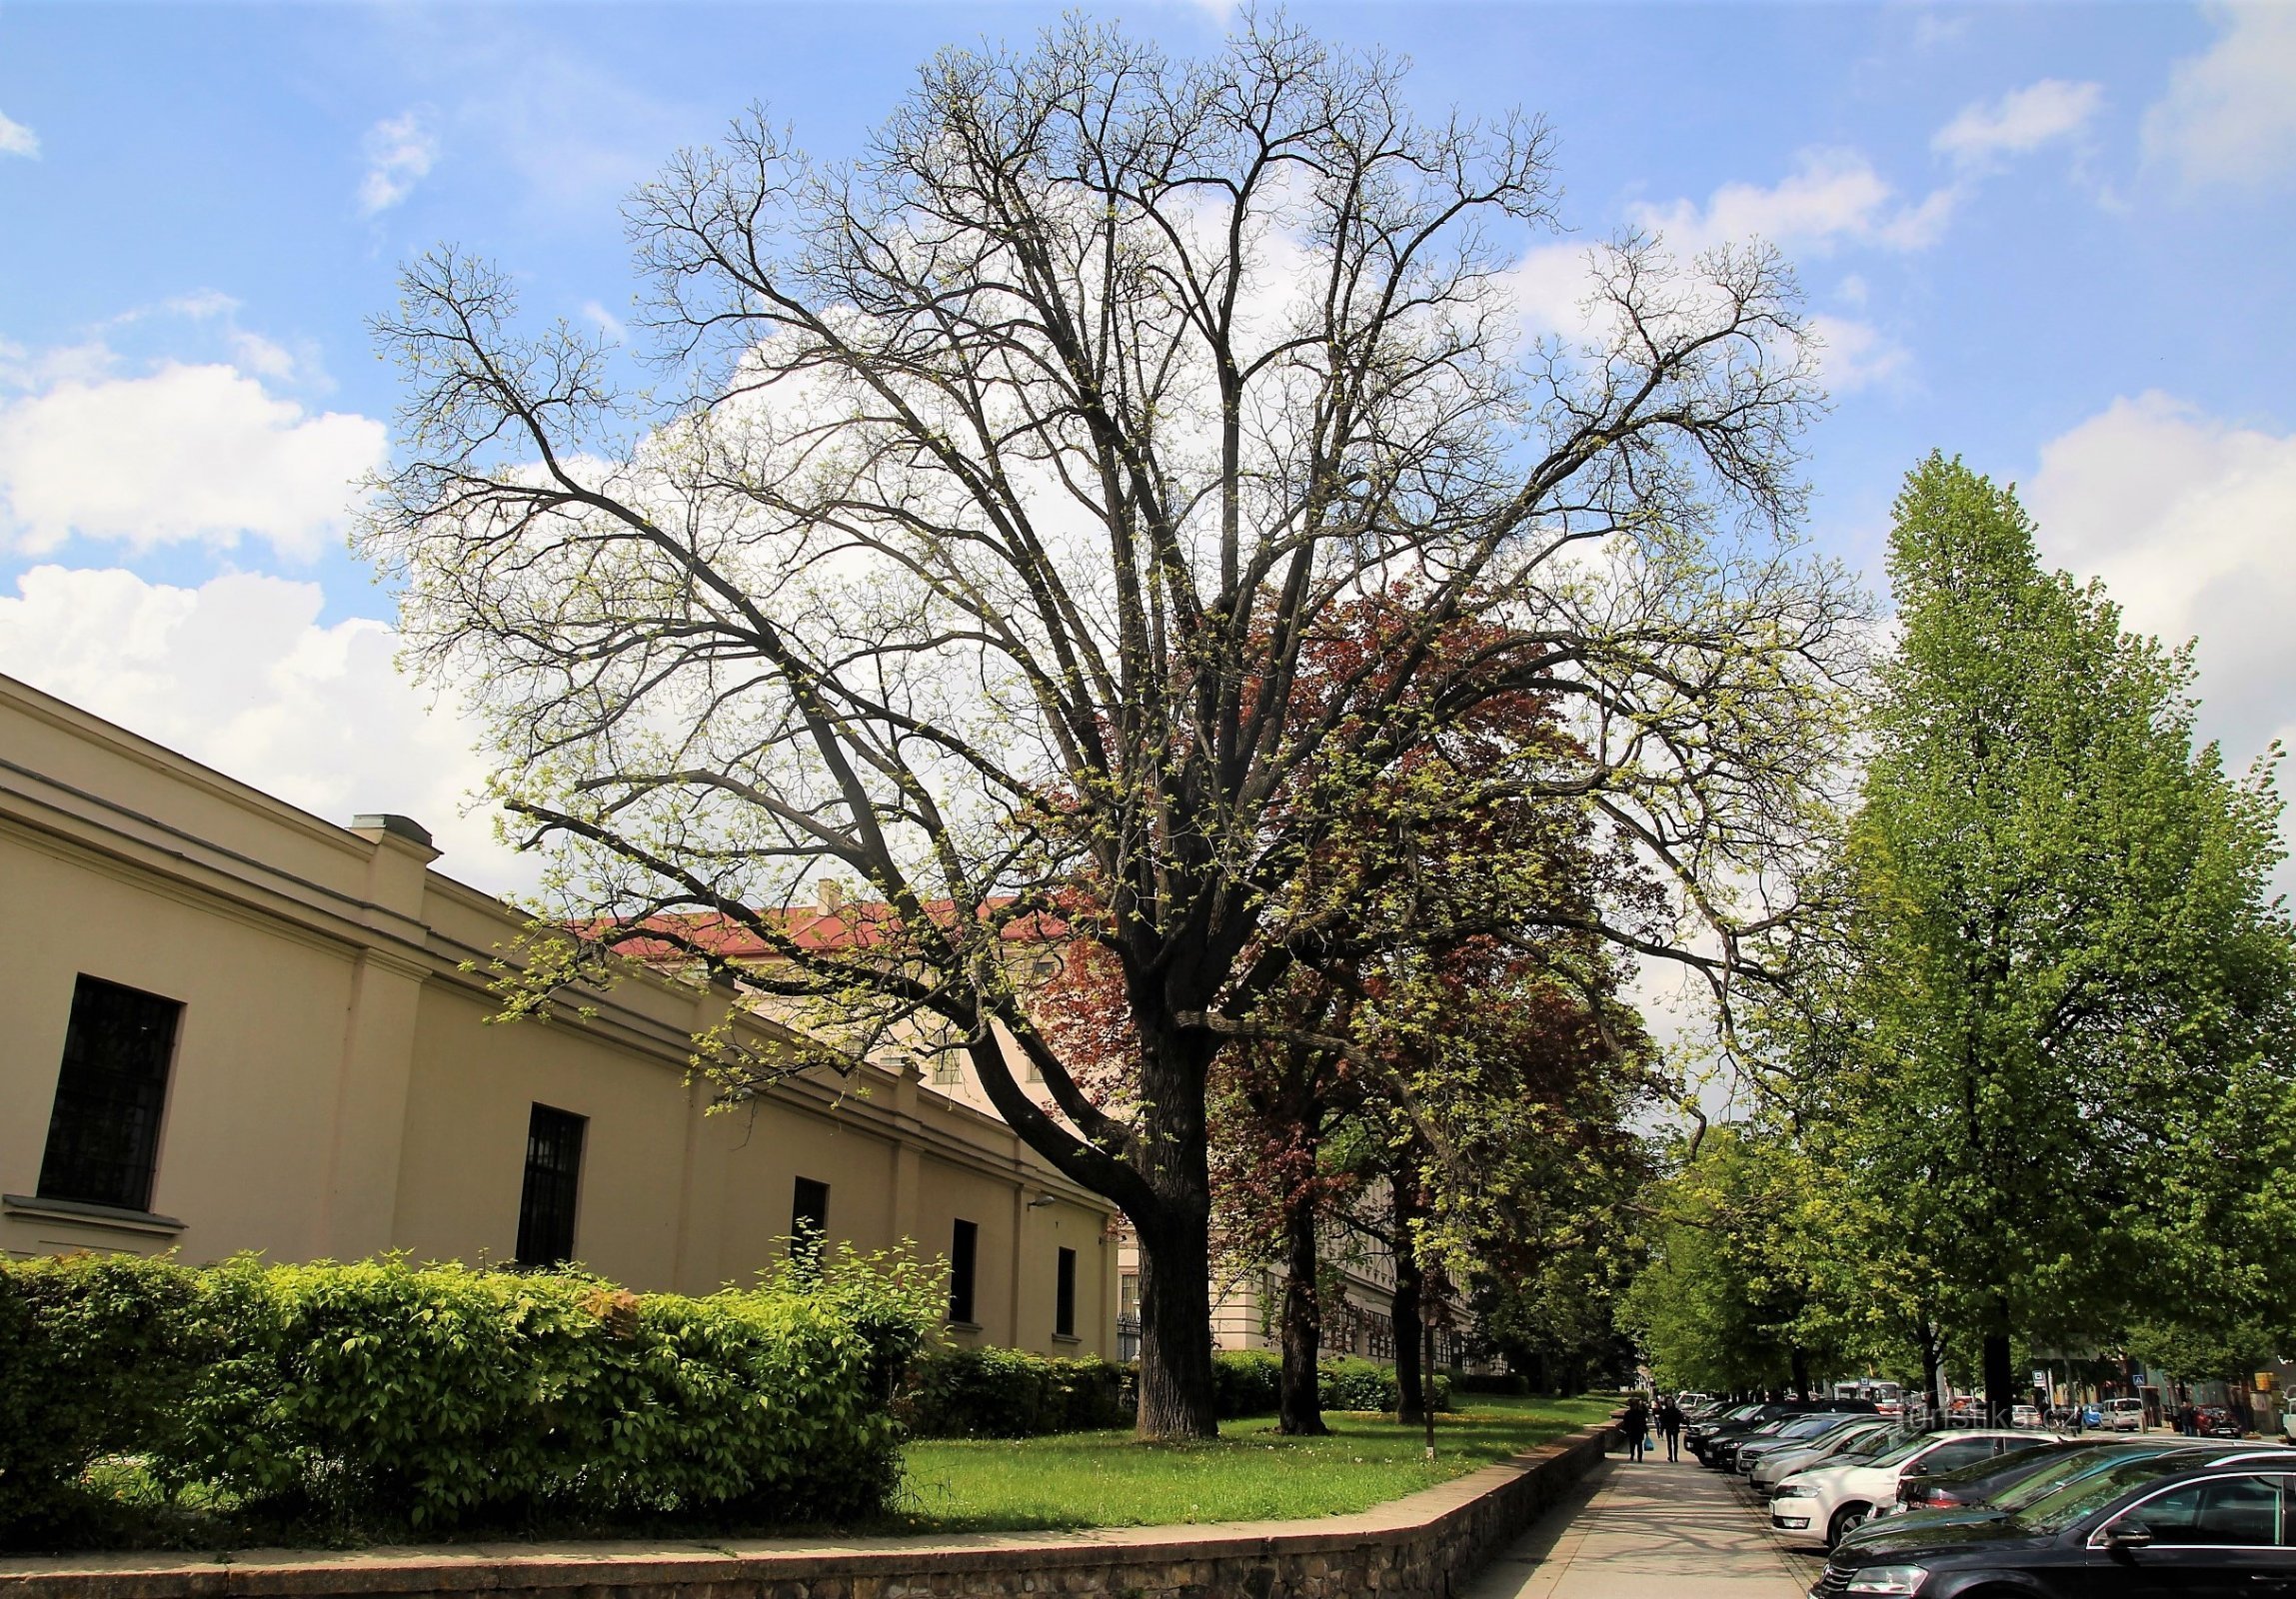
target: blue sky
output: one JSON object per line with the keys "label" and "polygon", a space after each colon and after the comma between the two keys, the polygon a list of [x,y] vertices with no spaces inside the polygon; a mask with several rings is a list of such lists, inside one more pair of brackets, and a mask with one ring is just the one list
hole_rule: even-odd
{"label": "blue sky", "polygon": [[[849,151],[939,46],[1031,36],[1059,8],[1014,5],[120,6],[0,3],[0,668],[331,816],[384,807],[418,814],[448,842],[446,868],[493,887],[520,874],[457,800],[479,772],[453,716],[392,676],[391,602],[343,548],[349,477],[380,461],[396,393],[365,334],[404,256],[443,240],[495,257],[521,275],[531,312],[613,326],[634,294],[617,202],[680,144],[707,141],[755,100],[823,155]],[[1869,566],[1898,476],[1932,446],[2026,486],[2053,560],[2108,580],[2138,626],[2200,641],[2208,726],[2241,764],[2296,720],[2296,6],[1553,5],[1294,6],[1332,40],[1408,54],[1422,106],[1539,112],[1555,129],[1565,217],[1580,242],[1641,224],[1685,245],[1758,233],[1794,260],[1828,345],[1834,408],[1808,439],[1814,540]],[[1089,7],[1184,52],[1212,46],[1230,18],[1218,5]],[[1525,265],[1525,295],[1563,295],[1574,244]]]}

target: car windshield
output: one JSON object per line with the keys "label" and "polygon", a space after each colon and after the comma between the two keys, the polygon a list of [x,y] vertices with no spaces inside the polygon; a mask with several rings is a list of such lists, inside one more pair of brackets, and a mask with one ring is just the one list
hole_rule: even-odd
{"label": "car windshield", "polygon": [[1893,1427],[1879,1426],[1852,1433],[1843,1440],[1835,1451],[1835,1457],[1844,1460],[1869,1460],[1891,1447],[1897,1441],[1898,1435]]}
{"label": "car windshield", "polygon": [[1799,1439],[1823,1434],[1843,1425],[1843,1418],[1835,1415],[1812,1415],[1794,1419],[1778,1428],[1780,1437]]}
{"label": "car windshield", "polygon": [[1933,1443],[1940,1441],[1938,1434],[1920,1434],[1902,1440],[1892,1447],[1872,1457],[1870,1463],[1876,1466],[1885,1466],[1901,1464]]}
{"label": "car windshield", "polygon": [[2139,1460],[2157,1460],[2160,1456],[2180,1452],[2182,1444],[2143,1448],[2136,1450],[2107,1448],[2078,1452],[2051,1458],[2030,1475],[2019,1478],[1990,1497],[1995,1509],[2016,1513],[2064,1487],[2101,1472]]}
{"label": "car windshield", "polygon": [[2098,1510],[2132,1488],[2145,1484],[2176,1468],[2174,1455],[2148,1454],[2136,1459],[2124,1459],[2104,1470],[2079,1476],[2023,1506],[2011,1518],[2020,1528],[2037,1533],[2057,1533]]}

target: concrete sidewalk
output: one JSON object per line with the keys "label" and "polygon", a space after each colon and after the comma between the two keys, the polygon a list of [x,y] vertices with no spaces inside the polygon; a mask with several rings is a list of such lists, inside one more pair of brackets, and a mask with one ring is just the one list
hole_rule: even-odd
{"label": "concrete sidewalk", "polygon": [[1686,1454],[1680,1463],[1632,1462],[1613,1454],[1466,1589],[1461,1599],[1800,1599],[1807,1590],[1727,1479],[1701,1468]]}

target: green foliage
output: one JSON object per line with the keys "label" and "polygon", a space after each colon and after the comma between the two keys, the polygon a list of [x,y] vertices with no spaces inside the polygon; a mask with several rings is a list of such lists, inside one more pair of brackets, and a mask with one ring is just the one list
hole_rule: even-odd
{"label": "green foliage", "polygon": [[81,1479],[102,1454],[148,1448],[168,1425],[192,1364],[184,1338],[184,1312],[195,1294],[195,1275],[172,1262],[117,1255],[83,1255],[0,1264],[0,1539],[43,1532],[76,1519],[85,1508]]}
{"label": "green foliage", "polygon": [[[270,1267],[248,1259],[197,1272],[143,1262],[109,1268],[51,1261],[0,1269],[11,1324],[8,1413],[39,1419],[37,1384],[89,1397],[41,1453],[10,1461],[11,1507],[63,1491],[96,1454],[140,1451],[166,1489],[223,1496],[273,1524],[317,1524],[345,1533],[441,1532],[548,1517],[623,1519],[669,1516],[787,1523],[877,1512],[896,1488],[900,1434],[889,1404],[894,1376],[911,1362],[934,1303],[925,1274],[844,1253],[802,1285],[788,1278],[701,1298],[631,1295],[593,1277],[414,1266],[401,1259]],[[19,1509],[0,1532],[31,1520]]]}
{"label": "green foliage", "polygon": [[1132,1424],[1135,1398],[1131,1368],[1109,1361],[1060,1359],[1009,1349],[990,1347],[932,1351],[915,1361],[899,1410],[913,1437],[1019,1437],[1123,1427]]}
{"label": "green foliage", "polygon": [[2296,1239],[2296,1213],[2271,1151],[2292,1099],[2290,1000],[2296,941],[2269,884],[2282,852],[2270,755],[2242,781],[2226,776],[2214,746],[2194,747],[2191,655],[2130,634],[2101,588],[2040,569],[2033,526],[2011,493],[1937,455],[1911,473],[1897,505],[1889,564],[1901,631],[1872,717],[1864,790],[1831,885],[1842,909],[1831,943],[1803,951],[1801,1005],[1775,1031],[1804,1148],[1827,1169],[1856,1248],[1873,1263],[1861,1286],[1879,1316],[1981,1330],[1993,1371],[2013,1378],[2012,1335],[2059,1343],[2111,1340],[2156,1317],[2228,1333],[2255,1322],[2290,1327],[2290,1276],[2272,1265]]}
{"label": "green foliage", "polygon": [[1224,1419],[1275,1413],[1279,1401],[1280,1356],[1272,1350],[1251,1349],[1235,1351],[1217,1351],[1213,1358],[1214,1391],[1218,1417]]}
{"label": "green foliage", "polygon": [[1642,1345],[1658,1387],[1734,1391],[1813,1385],[1881,1356],[1899,1356],[1856,1320],[1843,1291],[1837,1212],[1822,1176],[1790,1139],[1749,1126],[1729,1123],[1709,1129],[1681,1170],[1658,1186],[1648,1265],[1622,1296],[1618,1315]]}
{"label": "green foliage", "polygon": [[[1271,1414],[1278,1408],[1280,1357],[1274,1350],[1219,1351],[1214,1357],[1215,1388],[1220,1419]],[[1369,1412],[1396,1410],[1400,1398],[1393,1366],[1357,1357],[1328,1357],[1318,1364],[1319,1404],[1328,1410]],[[1438,1373],[1431,1384],[1436,1410],[1451,1408],[1449,1380]]]}

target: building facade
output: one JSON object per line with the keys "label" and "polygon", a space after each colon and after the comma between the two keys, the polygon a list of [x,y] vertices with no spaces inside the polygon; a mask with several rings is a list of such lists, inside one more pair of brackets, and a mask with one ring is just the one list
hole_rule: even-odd
{"label": "building facade", "polygon": [[[279,1260],[350,1259],[400,1249],[419,1259],[543,1263],[570,1258],[638,1290],[703,1293],[751,1278],[809,1225],[865,1250],[914,1243],[954,1262],[953,1335],[1048,1353],[1115,1355],[1120,1245],[1108,1202],[1059,1176],[995,1117],[932,1085],[909,1064],[858,1062],[843,1080],[792,1079],[732,1107],[688,1070],[692,1033],[726,1015],[732,994],[644,971],[595,996],[592,1019],[500,1024],[480,970],[522,931],[519,912],[433,868],[438,854],[415,821],[376,814],[339,827],[7,678],[0,679],[0,1250],[19,1256],[76,1249],[174,1251],[195,1264],[251,1250]],[[754,1014],[740,1024],[765,1049],[791,1037]]]}

